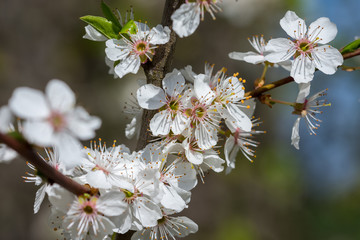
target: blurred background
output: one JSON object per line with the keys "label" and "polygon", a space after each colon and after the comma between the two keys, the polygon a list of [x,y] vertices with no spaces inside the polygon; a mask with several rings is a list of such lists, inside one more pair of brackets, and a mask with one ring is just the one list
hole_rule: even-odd
{"label": "blurred background", "polygon": [[[315,74],[311,95],[325,88],[329,88],[327,98],[332,104],[319,118],[323,120],[316,136],[309,136],[303,121],[300,126],[301,138],[299,151],[290,145],[291,128],[297,116],[293,115],[290,107],[277,104],[272,109],[258,103],[255,115],[264,121],[260,128],[268,132],[259,138],[260,144],[255,162],[251,163],[239,154],[235,170],[228,175],[211,173],[194,189],[189,208],[182,213],[199,224],[199,231],[185,239],[210,240],[236,240],[319,239],[335,240],[360,239],[360,133],[360,72],[346,72],[338,71],[335,75],[327,76],[319,72]],[[92,114],[102,118],[103,124],[97,135],[111,143],[114,139],[134,149],[135,142],[124,137],[124,127],[129,120],[122,112],[125,103],[137,89],[137,80],[145,78],[142,70],[136,75],[128,75],[122,79],[115,79],[110,75],[104,61],[104,43],[88,41],[82,38],[85,24],[78,19],[84,15],[101,15],[99,0],[66,0],[58,1],[36,0],[0,0],[0,105],[5,105],[16,87],[27,86],[43,90],[49,80],[53,78],[61,79],[68,83],[77,95],[78,103],[83,106]],[[264,34],[266,39],[287,36],[278,23],[287,10],[293,10],[301,17],[306,19],[308,25],[319,17],[328,17],[338,26],[338,35],[331,45],[339,49],[360,34],[359,0],[224,0],[222,11],[214,22],[208,13],[196,33],[189,37],[178,41],[173,67],[181,68],[191,64],[195,73],[203,73],[205,60],[215,64],[215,70],[226,67],[229,74],[239,72],[241,77],[247,79],[248,89],[252,88],[253,80],[261,76],[262,67],[228,59],[228,53],[234,51],[244,52],[253,50],[247,40],[251,35]],[[58,237],[48,225],[47,220],[49,213],[48,202],[44,202],[38,215],[33,215],[33,203],[37,188],[31,184],[23,183],[21,177],[29,170],[24,161],[17,159],[10,163],[0,165],[0,239],[54,239]],[[107,0],[108,4],[119,9],[123,14],[132,4],[136,19],[148,20],[150,26],[156,26],[161,20],[163,0]],[[298,87],[293,83],[271,92],[274,98],[286,101],[295,101]],[[281,69],[270,69],[267,76],[268,82],[288,76],[288,72]],[[346,61],[345,65],[360,66],[359,58]]]}

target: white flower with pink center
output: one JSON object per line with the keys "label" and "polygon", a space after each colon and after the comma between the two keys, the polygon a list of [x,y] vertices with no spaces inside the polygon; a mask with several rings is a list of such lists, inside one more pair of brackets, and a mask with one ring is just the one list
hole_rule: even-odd
{"label": "white flower with pink center", "polygon": [[155,50],[158,45],[164,44],[168,42],[170,38],[170,28],[158,25],[150,30],[147,24],[137,23],[137,30],[135,34],[128,32],[129,39],[124,36],[120,40],[114,39],[110,39],[106,41],[106,47],[105,51],[108,59],[117,63],[114,69],[115,73],[121,78],[125,75],[129,73],[137,74],[141,64],[151,60],[155,54]]}
{"label": "white flower with pink center", "polygon": [[316,114],[320,114],[323,112],[318,109],[322,107],[332,106],[324,99],[317,99],[324,96],[325,96],[327,89],[321,91],[306,99],[310,92],[310,83],[305,84],[299,84],[299,92],[294,109],[293,114],[300,115],[296,120],[292,129],[291,141],[291,145],[292,145],[297,149],[299,149],[299,140],[300,142],[299,127],[300,121],[302,118],[305,119],[308,131],[310,135],[316,135],[315,131],[320,125],[321,120],[316,117]]}
{"label": "white flower with pink center", "polygon": [[42,146],[57,146],[67,169],[80,163],[82,154],[79,140],[87,140],[95,136],[95,130],[99,128],[101,124],[101,119],[91,116],[81,107],[75,107],[75,95],[68,86],[63,81],[57,80],[51,80],[46,87],[45,94],[38,90],[25,87],[21,87],[16,89],[9,101],[10,110],[18,117],[24,120],[22,128],[22,133],[29,142]]}
{"label": "white flower with pink center", "polygon": [[[227,165],[226,174],[230,173],[235,167],[235,162],[239,151],[241,151],[244,156],[251,162],[253,162],[252,158],[256,157],[254,148],[261,144],[253,139],[255,135],[265,132],[263,131],[256,130],[252,129],[251,131],[245,131],[239,128],[238,127],[235,131],[231,129],[232,133],[227,139],[224,146],[224,152],[225,158]],[[253,126],[259,126],[259,119],[252,119]]]}
{"label": "white flower with pink center", "polygon": [[[166,150],[169,154],[168,158],[173,161],[174,164],[183,166],[185,168],[189,168],[194,169],[199,176],[202,182],[204,183],[205,172],[209,171],[210,169],[216,172],[222,172],[224,168],[222,165],[225,161],[219,157],[219,152],[212,149],[204,150],[199,149],[192,140],[189,144],[189,140],[186,140],[182,143],[177,143],[173,142],[166,146]],[[199,157],[200,159],[195,160]]]}
{"label": "white flower with pink center", "polygon": [[[228,77],[225,74],[225,69],[223,68],[214,75],[212,75],[214,65],[206,64],[205,67],[205,74],[201,74],[194,76],[194,91],[198,101],[193,99],[192,111],[187,111],[187,113],[191,113],[193,121],[201,123],[209,129],[216,129],[221,118],[225,119],[225,123],[228,125],[232,125],[245,131],[250,131],[252,126],[251,120],[240,108],[244,109],[248,106],[244,106],[243,103],[246,98],[244,97],[245,89],[243,85],[243,80],[237,78],[235,73],[234,76]],[[209,145],[214,146],[217,141],[217,131],[210,136],[209,136],[210,140],[207,148],[204,148],[203,143],[199,143],[196,131],[195,129],[195,137],[198,143],[198,146],[202,149],[209,149]],[[202,137],[210,134],[211,130],[207,133],[203,132]]]}
{"label": "white flower with pink center", "polygon": [[92,187],[104,189],[110,189],[117,186],[118,187],[123,186],[126,177],[122,176],[128,165],[128,161],[127,161],[130,156],[130,151],[126,146],[122,145],[115,145],[116,141],[114,141],[112,147],[106,147],[106,143],[102,144],[101,139],[98,144],[92,141],[90,149],[85,147],[84,151],[86,154],[83,159],[81,166],[81,169],[87,173],[82,177],[83,182],[90,184]]}
{"label": "white flower with pink center", "polygon": [[137,94],[138,103],[142,108],[152,110],[159,109],[159,112],[154,115],[150,122],[150,129],[155,136],[164,135],[168,135],[171,130],[176,135],[181,134],[187,126],[190,119],[184,112],[184,102],[186,101],[187,95],[182,95],[186,85],[183,77],[177,69],[174,69],[173,72],[166,74],[165,78],[162,81],[163,88],[157,87],[151,84],[146,84],[138,89]]}
{"label": "white flower with pink center", "polygon": [[63,214],[65,216],[58,216],[63,218],[62,228],[70,234],[72,239],[77,240],[87,239],[89,237],[92,239],[97,239],[101,240],[108,235],[112,234],[115,227],[116,227],[112,220],[114,216],[122,215],[126,207],[126,203],[118,200],[124,195],[120,192],[113,191],[106,193],[100,195],[102,196],[93,196],[86,194],[76,197],[56,184],[55,186],[50,187],[48,191],[49,199],[53,206],[57,209],[59,214]]}
{"label": "white flower with pink center", "polygon": [[283,38],[279,38],[270,40],[265,49],[270,52],[264,59],[272,63],[280,63],[293,57],[293,61],[290,74],[297,83],[308,83],[313,79],[314,73],[316,68],[326,74],[334,74],[339,66],[343,64],[343,58],[340,52],[336,49],[329,45],[318,45],[321,44],[325,44],[333,40],[337,33],[337,26],[327,18],[323,17],[318,19],[307,28],[304,20],[300,18],[292,11],[288,11],[280,21],[280,25],[286,32],[290,36],[294,39],[293,41]]}
{"label": "white flower with pink center", "polygon": [[168,153],[162,149],[159,143],[147,145],[143,152],[142,157],[146,164],[148,168],[157,169],[160,173],[160,182],[159,186],[160,190],[163,194],[160,204],[164,207],[179,212],[186,208],[191,196],[190,190],[196,186],[197,182],[196,175],[196,171],[192,167],[185,163],[181,162],[173,162],[167,161],[167,157]]}
{"label": "white flower with pink center", "polygon": [[140,164],[136,167],[141,170],[135,174],[131,173],[132,169],[128,169],[129,176],[128,179],[128,184],[123,187],[120,187],[120,190],[123,194],[123,196],[117,200],[126,203],[126,207],[124,213],[115,219],[116,228],[114,231],[121,233],[125,233],[129,230],[140,230],[144,227],[152,227],[157,224],[157,220],[161,218],[162,216],[160,208],[158,204],[161,200],[163,195],[159,187],[160,172],[155,169],[145,168],[145,166],[137,159]]}
{"label": "white flower with pink center", "polygon": [[[208,86],[206,75],[200,74],[195,77],[194,86],[194,95],[191,99],[187,105],[191,107],[184,112],[191,118],[190,125],[190,136],[194,134],[197,144],[201,150],[209,149],[217,144],[218,138],[217,134],[218,134],[220,120],[221,118],[217,110],[216,105],[212,103],[216,99],[216,94],[212,91],[209,85]],[[186,135],[189,137],[189,134]]]}
{"label": "white flower with pink center", "polygon": [[215,13],[221,11],[219,4],[223,0],[186,0],[186,2],[180,6],[180,8],[175,11],[171,17],[173,24],[173,28],[176,33],[181,37],[185,37],[189,36],[195,32],[199,25],[201,19],[203,22],[205,12],[208,12],[215,21]]}

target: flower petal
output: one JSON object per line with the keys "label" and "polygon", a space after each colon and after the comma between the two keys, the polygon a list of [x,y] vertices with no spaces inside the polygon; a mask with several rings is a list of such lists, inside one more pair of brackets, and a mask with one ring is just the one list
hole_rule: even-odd
{"label": "flower petal", "polygon": [[197,4],[198,3],[184,3],[172,14],[171,18],[173,22],[173,29],[182,39],[182,37],[186,37],[194,33],[200,23],[200,10]]}
{"label": "flower petal", "polygon": [[331,41],[336,37],[337,33],[337,26],[327,18],[325,17],[321,17],[312,23],[309,27],[307,35],[308,35],[310,41],[315,41],[316,39],[320,39],[316,41],[318,43],[325,44]]}
{"label": "flower petal", "polygon": [[257,53],[250,51],[248,52],[231,52],[228,54],[229,58],[236,60],[243,61],[244,61],[244,58],[245,56],[254,55]]}
{"label": "flower petal", "polygon": [[5,133],[9,131],[10,124],[12,123],[14,117],[13,116],[11,112],[9,107],[7,106],[2,106],[0,109],[0,132]]}
{"label": "flower petal", "polygon": [[305,35],[307,30],[306,26],[305,21],[297,16],[295,12],[291,11],[287,11],[284,17],[280,20],[280,24],[284,31],[290,36],[295,39],[302,39]]}
{"label": "flower petal", "polygon": [[50,105],[53,111],[54,110],[63,113],[73,109],[73,108],[75,104],[75,95],[68,85],[64,82],[60,80],[54,79],[47,84],[45,91],[46,95],[49,100]]}
{"label": "flower petal", "polygon": [[45,197],[46,190],[47,184],[43,184],[37,191],[36,193],[34,205],[34,214],[35,214],[39,211],[41,204],[43,201]]}
{"label": "flower petal", "polygon": [[298,117],[296,120],[292,129],[291,142],[291,146],[292,144],[295,148],[299,150],[299,143],[300,139],[299,132],[299,125],[301,118],[302,117]]}
{"label": "flower petal", "polygon": [[234,123],[236,126],[244,131],[248,132],[251,131],[252,125],[252,123],[250,119],[244,112],[240,110],[241,109],[234,104],[230,103],[227,105],[227,109],[229,113],[234,119],[235,122]]}
{"label": "flower petal", "polygon": [[335,48],[334,48],[329,45],[324,45],[322,46],[316,47],[313,52],[313,56],[316,68],[317,68],[324,73],[329,75],[333,74],[337,71],[337,67],[343,64],[344,59],[340,52]]}
{"label": "flower petal", "polygon": [[299,88],[299,91],[298,96],[296,100],[297,103],[304,103],[307,96],[309,95],[310,91],[310,86],[311,86],[310,82],[308,83],[302,83],[298,84]]}
{"label": "flower petal", "polygon": [[313,61],[308,57],[304,55],[300,55],[294,60],[292,68],[290,74],[291,77],[293,77],[296,83],[307,83],[311,81],[313,79],[315,70],[315,66],[314,61]]}
{"label": "flower petal", "polygon": [[131,73],[136,74],[138,71],[140,67],[141,61],[140,62],[140,57],[136,55],[130,55],[125,58],[117,65],[115,67],[115,73],[121,78],[125,75],[129,73]]}
{"label": "flower petal", "polygon": [[84,39],[88,39],[94,41],[106,41],[107,39],[107,38],[90,25],[88,25],[85,27],[85,31],[86,33],[83,37]]}
{"label": "flower petal", "polygon": [[106,47],[105,51],[106,55],[110,60],[115,61],[122,60],[130,54],[130,50],[128,45],[122,40],[111,39],[106,41]]}
{"label": "flower petal", "polygon": [[249,55],[244,57],[244,61],[252,64],[256,64],[263,63],[265,61],[265,57],[263,55],[257,54],[255,55]]}
{"label": "flower petal", "polygon": [[271,39],[266,46],[266,52],[268,52],[269,53],[265,55],[265,60],[270,62],[273,63],[278,63],[283,62],[291,58],[295,53],[296,52],[294,44],[291,40],[283,38],[277,38],[275,39]]}
{"label": "flower petal", "polygon": [[150,124],[150,130],[151,130],[153,135],[157,136],[162,135],[166,135],[170,132],[170,128],[172,121],[171,117],[171,113],[166,110],[164,110],[155,114],[153,118],[151,119]]}
{"label": "flower petal", "polygon": [[50,109],[47,101],[44,94],[40,91],[26,87],[20,87],[15,90],[12,96],[9,101],[9,106],[12,112],[17,116],[21,118],[33,119],[37,119],[46,118],[50,115]]}
{"label": "flower petal", "polygon": [[136,210],[134,212],[134,217],[136,217],[141,223],[144,227],[152,227],[157,225],[157,220],[163,217],[160,209],[158,205],[157,205],[151,201],[148,200],[136,199],[134,205],[135,208],[136,206]]}
{"label": "flower petal", "polygon": [[55,140],[54,137],[54,130],[50,123],[46,121],[26,121],[23,125],[23,133],[26,139],[31,143],[42,146],[49,146],[53,144]]}
{"label": "flower petal", "polygon": [[59,162],[63,163],[66,169],[70,170],[76,166],[81,164],[83,157],[82,146],[78,140],[72,136],[68,134],[64,133],[58,133],[56,136],[56,141],[54,145],[58,147],[59,153]]}
{"label": "flower petal", "polygon": [[181,72],[176,69],[175,69],[170,73],[166,74],[166,75],[162,81],[163,88],[168,96],[175,97],[181,94],[185,87],[185,80],[181,73]]}
{"label": "flower petal", "polygon": [[5,144],[0,144],[0,163],[7,163],[14,159],[16,156],[17,158],[17,152],[12,149]]}
{"label": "flower petal", "polygon": [[215,151],[211,149],[204,152],[204,160],[202,166],[201,164],[201,169],[202,167],[203,171],[208,171],[206,170],[210,169],[216,172],[222,172],[224,168],[222,165],[225,161],[219,157]]}
{"label": "flower petal", "polygon": [[90,116],[86,110],[82,107],[76,107],[74,111],[69,114],[67,120],[68,126],[67,126],[74,136],[78,137],[81,140],[88,140],[95,137],[95,130],[99,129],[101,125],[101,119],[95,116]]}
{"label": "flower petal", "polygon": [[175,210],[176,212],[180,212],[187,206],[184,200],[179,195],[174,187],[170,186],[166,186],[166,185],[162,183],[161,186],[162,192],[164,193],[161,203],[165,208]]}
{"label": "flower petal", "polygon": [[218,140],[217,131],[212,125],[208,123],[204,123],[200,122],[198,126],[196,126],[195,133],[195,138],[197,142],[200,149],[203,150],[209,149],[214,146],[215,146]]}
{"label": "flower petal", "polygon": [[166,101],[166,97],[163,89],[160,88],[151,84],[146,84],[138,89],[137,92],[137,99],[140,106],[145,109],[153,110],[158,109],[164,105],[165,105]]}
{"label": "flower petal", "polygon": [[172,120],[171,128],[172,132],[176,135],[180,135],[188,125],[190,118],[186,116],[185,117],[181,112],[177,113],[173,121]]}
{"label": "flower petal", "polygon": [[164,27],[160,24],[153,28],[152,28],[148,36],[149,40],[149,43],[155,45],[164,44],[168,42],[170,38],[170,36],[171,30],[166,26]]}
{"label": "flower petal", "polygon": [[100,170],[94,170],[96,171],[91,171],[86,174],[86,178],[88,185],[89,183],[92,187],[106,189],[110,189],[112,186],[109,182],[104,172]]}
{"label": "flower petal", "polygon": [[123,202],[125,201],[120,201],[125,197],[123,192],[120,192],[112,191],[101,195],[101,196],[98,201],[98,207],[100,212],[107,216],[114,216],[121,215],[125,211],[127,207],[127,203]]}
{"label": "flower petal", "polygon": [[208,82],[206,80],[206,75],[202,74],[200,74],[196,76],[194,83],[194,91],[196,96],[200,102],[205,104],[208,105],[212,102],[215,96],[215,94],[211,89]]}

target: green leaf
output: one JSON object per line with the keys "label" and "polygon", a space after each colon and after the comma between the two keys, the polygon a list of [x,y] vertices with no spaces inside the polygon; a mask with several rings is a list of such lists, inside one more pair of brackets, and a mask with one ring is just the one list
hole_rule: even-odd
{"label": "green leaf", "polygon": [[125,34],[127,33],[136,34],[137,30],[138,30],[137,27],[136,23],[132,20],[131,20],[127,22],[123,27],[120,32],[121,33]]}
{"label": "green leaf", "polygon": [[342,49],[341,54],[343,54],[353,52],[358,49],[360,48],[360,39],[358,39],[354,41],[347,45]]}
{"label": "green leaf", "polygon": [[7,134],[7,135],[15,139],[20,142],[26,142],[26,141],[23,136],[19,131],[12,131]]}
{"label": "green leaf", "polygon": [[114,14],[110,7],[103,1],[101,1],[101,8],[104,15],[106,19],[110,21],[114,24],[121,29],[122,27],[119,21],[119,20]]}
{"label": "green leaf", "polygon": [[119,33],[121,30],[121,28],[120,28],[107,19],[102,17],[96,16],[87,15],[80,18],[83,21],[87,23],[93,27],[98,31],[105,36],[110,39],[119,39]]}

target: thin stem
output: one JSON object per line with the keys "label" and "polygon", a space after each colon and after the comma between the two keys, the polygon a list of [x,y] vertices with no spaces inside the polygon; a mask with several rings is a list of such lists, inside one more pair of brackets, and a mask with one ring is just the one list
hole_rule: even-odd
{"label": "thin stem", "polygon": [[291,106],[295,106],[297,104],[293,102],[288,102],[275,99],[271,98],[268,100],[271,102],[282,104]]}
{"label": "thin stem", "polygon": [[41,172],[48,180],[50,184],[56,183],[60,185],[69,191],[77,195],[81,195],[85,193],[90,193],[89,189],[81,185],[64,175],[60,172],[48,164],[37,155],[34,151],[31,145],[26,142],[21,142],[7,135],[0,133],[0,142],[4,143],[8,146],[16,151],[20,155],[23,157],[33,165],[35,166],[37,170]]}
{"label": "thin stem", "polygon": [[265,82],[265,78],[269,65],[269,63],[267,62],[265,62],[265,64],[261,78],[261,80],[264,80]]}

